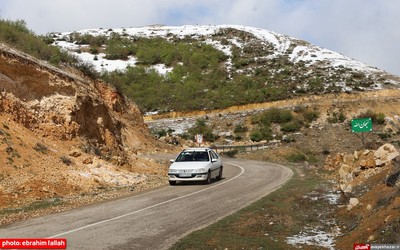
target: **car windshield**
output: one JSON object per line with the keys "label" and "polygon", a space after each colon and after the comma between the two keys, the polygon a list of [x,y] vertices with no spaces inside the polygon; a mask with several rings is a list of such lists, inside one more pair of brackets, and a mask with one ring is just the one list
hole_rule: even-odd
{"label": "car windshield", "polygon": [[207,152],[203,151],[202,152],[196,151],[184,151],[177,157],[176,162],[180,162],[195,161],[209,161],[209,156]]}

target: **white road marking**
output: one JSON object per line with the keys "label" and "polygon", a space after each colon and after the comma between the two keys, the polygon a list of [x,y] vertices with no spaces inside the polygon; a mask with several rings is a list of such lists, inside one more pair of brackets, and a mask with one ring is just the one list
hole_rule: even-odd
{"label": "white road marking", "polygon": [[154,208],[168,203],[198,194],[225,184],[231,181],[232,181],[242,175],[245,171],[243,167],[239,165],[231,163],[227,163],[227,164],[235,166],[241,169],[241,172],[237,175],[230,179],[220,183],[201,190],[178,197],[159,203],[152,205],[148,207],[118,216],[108,219],[104,220],[81,227],[64,232],[48,237],[49,238],[54,238],[66,235],[78,231],[95,226],[126,217],[135,214]]}

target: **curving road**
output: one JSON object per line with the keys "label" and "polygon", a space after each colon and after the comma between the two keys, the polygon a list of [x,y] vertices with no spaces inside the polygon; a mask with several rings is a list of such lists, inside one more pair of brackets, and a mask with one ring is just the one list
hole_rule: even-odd
{"label": "curving road", "polygon": [[246,160],[232,159],[224,161],[224,179],[208,185],[204,185],[193,183],[174,186],[167,186],[127,198],[102,203],[65,212],[19,222],[11,225],[0,227],[0,238],[67,238],[68,249],[167,249],[179,239],[197,229],[202,228],[248,205],[278,188],[292,176],[292,171],[288,168],[276,164]]}

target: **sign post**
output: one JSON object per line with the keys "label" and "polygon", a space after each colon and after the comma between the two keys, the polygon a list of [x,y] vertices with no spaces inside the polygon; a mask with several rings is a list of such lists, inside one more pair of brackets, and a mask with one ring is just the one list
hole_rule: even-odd
{"label": "sign post", "polygon": [[[356,134],[362,141],[363,147],[365,146],[365,140],[366,138],[372,130],[372,119],[370,118],[362,118],[360,119],[352,119],[351,124],[352,132]],[[361,137],[357,134],[357,133],[361,133]],[[365,132],[368,132],[367,136],[366,134],[365,136]]]}
{"label": "sign post", "polygon": [[201,134],[197,134],[195,137],[196,141],[200,148],[201,143],[202,145],[203,143],[203,135]]}

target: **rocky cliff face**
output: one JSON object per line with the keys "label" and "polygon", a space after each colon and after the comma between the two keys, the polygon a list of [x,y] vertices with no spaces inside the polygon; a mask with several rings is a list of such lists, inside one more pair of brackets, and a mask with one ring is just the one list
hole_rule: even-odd
{"label": "rocky cliff face", "polygon": [[333,181],[338,184],[338,188],[341,192],[344,206],[338,208],[336,215],[337,220],[343,229],[342,234],[337,243],[338,249],[347,249],[349,245],[359,242],[368,243],[376,243],[375,240],[379,238],[379,242],[392,243],[398,242],[399,236],[399,222],[400,213],[399,209],[400,203],[399,193],[400,181],[400,165],[398,157],[400,155],[396,148],[390,144],[384,144],[376,150],[364,150],[356,151],[352,154],[340,153],[336,155],[328,156],[325,164],[325,168],[334,172],[334,177]]}
{"label": "rocky cliff face", "polygon": [[[65,72],[5,47],[0,47],[0,67],[1,93],[0,112],[12,115],[12,119],[30,129],[39,132],[45,136],[50,136],[63,140],[69,140],[79,136],[113,148],[117,148],[125,144],[132,145],[123,134],[128,127],[133,128],[140,134],[148,136],[141,114],[136,105],[128,101],[113,89],[101,82],[95,81]],[[150,139],[142,138],[142,142]],[[138,146],[138,141],[132,144]]]}
{"label": "rocky cliff face", "polygon": [[82,192],[94,192],[92,190],[131,186],[132,190],[156,176],[160,179],[164,178],[164,167],[154,162],[140,158],[141,154],[154,151],[160,146],[150,134],[136,105],[104,83],[90,79],[78,74],[74,69],[61,70],[1,44],[0,49],[0,161],[2,168],[0,175],[0,207],[11,208],[46,198],[74,196]]}

